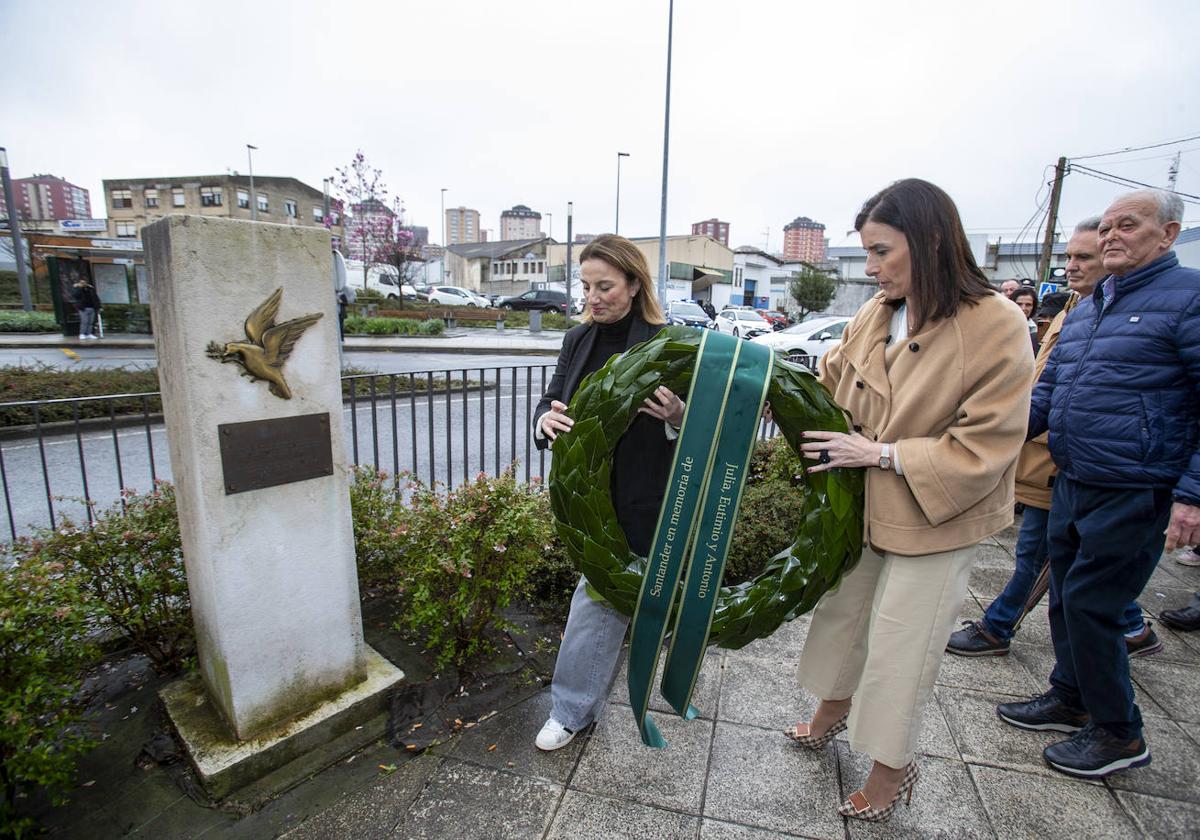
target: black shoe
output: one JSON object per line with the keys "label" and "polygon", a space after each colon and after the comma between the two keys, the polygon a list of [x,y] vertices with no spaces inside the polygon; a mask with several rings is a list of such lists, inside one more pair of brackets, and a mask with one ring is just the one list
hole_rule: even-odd
{"label": "black shoe", "polygon": [[1148,765],[1151,761],[1150,751],[1143,737],[1130,741],[1118,739],[1102,727],[1089,725],[1069,739],[1049,746],[1043,752],[1044,759],[1052,768],[1068,775],[1084,778],[1101,778],[1114,772]]}
{"label": "black shoe", "polygon": [[1008,654],[1010,650],[1010,642],[999,640],[989,634],[983,627],[982,622],[963,621],[963,628],[951,634],[946,648],[947,652],[962,656],[1000,656]]}
{"label": "black shoe", "polygon": [[1131,658],[1148,656],[1160,653],[1163,649],[1162,643],[1151,628],[1151,623],[1147,621],[1143,631],[1138,637],[1132,638],[1125,636],[1127,655]]}
{"label": "black shoe", "polygon": [[1071,708],[1062,702],[1053,691],[1049,691],[1026,702],[1006,703],[997,706],[998,716],[1007,723],[1019,728],[1035,731],[1056,731],[1066,733],[1075,733],[1082,729],[1089,723],[1090,717],[1086,711]]}
{"label": "black shoe", "polygon": [[1160,621],[1166,626],[1179,631],[1194,631],[1200,628],[1200,600],[1181,608],[1162,611],[1159,615]]}

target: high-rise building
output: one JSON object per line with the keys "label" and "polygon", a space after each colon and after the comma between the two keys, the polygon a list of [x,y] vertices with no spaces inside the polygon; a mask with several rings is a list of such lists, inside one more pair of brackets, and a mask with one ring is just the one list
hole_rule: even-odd
{"label": "high-rise building", "polygon": [[541,214],[524,205],[519,204],[500,213],[500,241],[506,241],[539,238],[542,234],[540,228]]}
{"label": "high-rise building", "polygon": [[[68,182],[63,178],[47,174],[38,174],[28,178],[15,179],[11,181],[19,218],[32,220],[91,219],[91,211],[89,191]],[[0,217],[8,218],[8,211],[4,197],[0,191]]]}
{"label": "high-rise building", "polygon": [[800,260],[811,263],[818,263],[824,261],[826,253],[825,226],[803,215],[784,226],[784,257],[788,260]]}
{"label": "high-rise building", "polygon": [[714,217],[710,219],[692,224],[692,235],[706,235],[710,237],[724,245],[728,246],[729,242],[729,223],[721,221]]}
{"label": "high-rise building", "polygon": [[446,209],[445,214],[446,236],[447,241],[444,245],[475,243],[480,242],[480,213],[476,210],[460,206],[461,207]]}
{"label": "high-rise building", "polygon": [[367,201],[350,205],[345,221],[345,235],[346,247],[342,250],[347,258],[368,262],[375,259],[377,255],[369,252],[378,249],[389,237],[395,223],[396,213],[384,203],[376,199],[368,199]]}

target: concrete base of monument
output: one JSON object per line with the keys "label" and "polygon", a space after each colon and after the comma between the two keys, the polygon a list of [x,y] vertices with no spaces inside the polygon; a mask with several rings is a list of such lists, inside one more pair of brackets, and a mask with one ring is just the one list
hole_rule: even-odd
{"label": "concrete base of monument", "polygon": [[208,697],[199,673],[190,674],[163,688],[158,694],[206,793],[218,801],[232,796],[240,800],[259,801],[278,793],[382,736],[386,728],[389,693],[405,678],[403,672],[370,647],[366,645],[367,679],[309,712],[255,738],[237,741]]}

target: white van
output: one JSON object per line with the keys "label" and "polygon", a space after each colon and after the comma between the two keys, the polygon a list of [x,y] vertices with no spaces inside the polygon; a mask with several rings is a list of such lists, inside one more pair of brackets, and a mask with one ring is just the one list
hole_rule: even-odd
{"label": "white van", "polygon": [[[368,268],[366,288],[374,290],[378,292],[388,299],[396,299],[402,294],[405,299],[411,300],[419,299],[415,288],[406,282],[402,287],[397,281],[397,276],[395,267],[384,265],[379,265]],[[347,283],[358,292],[363,289],[363,267],[361,262],[347,261]]]}

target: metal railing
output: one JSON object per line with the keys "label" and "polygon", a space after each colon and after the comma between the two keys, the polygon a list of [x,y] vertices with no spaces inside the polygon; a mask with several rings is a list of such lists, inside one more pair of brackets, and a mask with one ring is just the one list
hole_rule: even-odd
{"label": "metal railing", "polygon": [[[357,374],[343,377],[343,417],[348,462],[395,474],[410,473],[423,482],[455,487],[479,473],[497,474],[515,462],[518,477],[546,479],[551,459],[549,451],[535,448],[532,433],[533,411],[552,374],[553,365],[533,364],[389,374]],[[0,414],[14,410],[27,411],[32,422],[21,429],[0,429],[0,484],[7,527],[0,531],[0,540],[13,539],[42,527],[58,528],[65,516],[75,523],[93,522],[98,511],[120,503],[126,492],[151,490],[155,482],[173,478],[162,418],[157,409],[159,393],[149,392],[80,398],[0,403]],[[775,427],[763,424],[761,438],[775,435]],[[69,412],[69,420],[46,420]]]}

